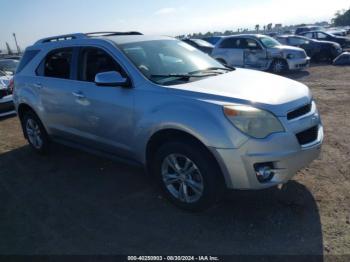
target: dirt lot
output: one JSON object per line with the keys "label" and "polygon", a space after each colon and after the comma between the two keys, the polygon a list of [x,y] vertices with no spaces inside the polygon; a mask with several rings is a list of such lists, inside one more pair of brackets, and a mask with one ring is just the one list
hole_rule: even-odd
{"label": "dirt lot", "polygon": [[322,116],[325,127],[326,138],[321,157],[301,172],[281,190],[273,189],[256,192],[233,192],[220,204],[207,212],[196,214],[184,212],[174,207],[162,198],[141,170],[57,145],[53,146],[51,155],[44,157],[33,154],[22,136],[17,118],[7,118],[0,121],[0,254],[184,254],[350,254],[350,67],[336,67],[325,65],[312,66],[308,71],[288,76],[308,85],[312,90]]}

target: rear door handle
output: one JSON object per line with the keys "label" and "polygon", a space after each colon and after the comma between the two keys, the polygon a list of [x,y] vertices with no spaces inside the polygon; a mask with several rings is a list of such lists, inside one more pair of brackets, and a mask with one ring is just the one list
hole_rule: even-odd
{"label": "rear door handle", "polygon": [[35,82],[34,87],[41,89],[43,87],[41,83],[36,83]]}
{"label": "rear door handle", "polygon": [[80,91],[75,91],[77,92],[72,92],[73,96],[77,97],[79,99],[84,99],[85,97],[85,95]]}

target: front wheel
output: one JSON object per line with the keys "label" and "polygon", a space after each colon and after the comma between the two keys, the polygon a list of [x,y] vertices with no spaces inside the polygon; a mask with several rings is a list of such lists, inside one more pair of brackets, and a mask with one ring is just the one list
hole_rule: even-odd
{"label": "front wheel", "polygon": [[162,190],[167,198],[176,205],[184,209],[195,211],[206,209],[213,205],[220,197],[224,190],[222,178],[220,171],[215,161],[205,149],[196,145],[190,143],[174,142],[164,144],[157,152],[152,166]]}
{"label": "front wheel", "polygon": [[271,66],[271,69],[273,73],[280,74],[286,72],[288,69],[288,65],[286,61],[282,59],[276,59],[278,60],[274,60]]}

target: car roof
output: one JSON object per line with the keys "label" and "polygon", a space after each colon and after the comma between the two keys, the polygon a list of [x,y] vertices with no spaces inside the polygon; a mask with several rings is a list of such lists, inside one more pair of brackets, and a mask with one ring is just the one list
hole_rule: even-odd
{"label": "car roof", "polygon": [[300,34],[314,33],[320,33],[318,32],[328,34],[330,33],[320,30],[312,30],[314,31],[303,32]]}
{"label": "car roof", "polygon": [[310,39],[301,35],[297,35],[289,34],[287,35],[279,35],[275,37],[280,38],[285,38],[294,37],[298,38],[307,39],[309,40]]}
{"label": "car roof", "polygon": [[317,27],[321,27],[323,26],[312,25],[309,25],[305,26],[301,26],[296,28],[312,28]]}
{"label": "car roof", "polygon": [[228,38],[243,37],[252,37],[257,38],[262,37],[266,37],[266,35],[260,34],[239,34],[235,35],[223,36],[223,38]]}

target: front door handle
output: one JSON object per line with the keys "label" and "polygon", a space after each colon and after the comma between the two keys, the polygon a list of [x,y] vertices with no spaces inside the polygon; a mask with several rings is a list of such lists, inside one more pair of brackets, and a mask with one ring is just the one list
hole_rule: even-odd
{"label": "front door handle", "polygon": [[78,92],[72,92],[73,96],[77,97],[79,99],[84,99],[85,98],[84,94],[80,91],[76,91]]}

